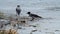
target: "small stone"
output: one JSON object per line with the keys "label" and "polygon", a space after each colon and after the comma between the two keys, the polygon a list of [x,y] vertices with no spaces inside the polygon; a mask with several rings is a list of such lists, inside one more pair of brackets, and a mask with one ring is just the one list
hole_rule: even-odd
{"label": "small stone", "polygon": [[32,33],[33,32],[29,33],[32,34]]}
{"label": "small stone", "polygon": [[33,25],[29,25],[29,26],[36,27],[38,26]]}
{"label": "small stone", "polygon": [[20,27],[18,27],[18,29],[23,29]]}
{"label": "small stone", "polygon": [[26,21],[21,21],[21,23],[26,23]]}
{"label": "small stone", "polygon": [[36,30],[32,30],[32,32],[38,31]]}
{"label": "small stone", "polygon": [[58,31],[60,30],[56,30],[54,31]]}
{"label": "small stone", "polygon": [[36,26],[32,25],[34,26],[32,27],[38,27]]}
{"label": "small stone", "polygon": [[16,25],[13,25],[13,27],[16,27]]}

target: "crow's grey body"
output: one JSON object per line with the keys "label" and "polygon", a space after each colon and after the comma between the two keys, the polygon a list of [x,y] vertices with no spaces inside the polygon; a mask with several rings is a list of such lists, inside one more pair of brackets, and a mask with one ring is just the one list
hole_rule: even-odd
{"label": "crow's grey body", "polygon": [[36,18],[42,18],[42,17],[35,14],[30,13],[32,12],[27,12],[27,13],[31,18],[32,16],[32,20],[34,20]]}

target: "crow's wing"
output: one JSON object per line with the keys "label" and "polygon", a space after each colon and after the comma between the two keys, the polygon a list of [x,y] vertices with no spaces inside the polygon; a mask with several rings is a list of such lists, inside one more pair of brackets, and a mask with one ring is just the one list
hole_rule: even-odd
{"label": "crow's wing", "polygon": [[35,14],[31,14],[31,17],[35,17],[42,18],[42,17]]}

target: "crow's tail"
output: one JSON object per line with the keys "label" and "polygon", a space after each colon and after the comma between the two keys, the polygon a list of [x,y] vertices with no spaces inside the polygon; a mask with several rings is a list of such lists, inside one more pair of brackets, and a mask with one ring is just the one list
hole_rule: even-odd
{"label": "crow's tail", "polygon": [[39,18],[42,18],[40,15]]}

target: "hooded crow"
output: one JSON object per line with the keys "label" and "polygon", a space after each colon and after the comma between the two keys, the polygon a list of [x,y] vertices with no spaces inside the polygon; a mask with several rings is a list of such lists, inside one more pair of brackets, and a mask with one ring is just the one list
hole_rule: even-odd
{"label": "hooded crow", "polygon": [[32,20],[34,20],[36,18],[42,18],[42,17],[35,14],[30,13],[32,12],[27,12],[27,13],[31,18],[32,16]]}

